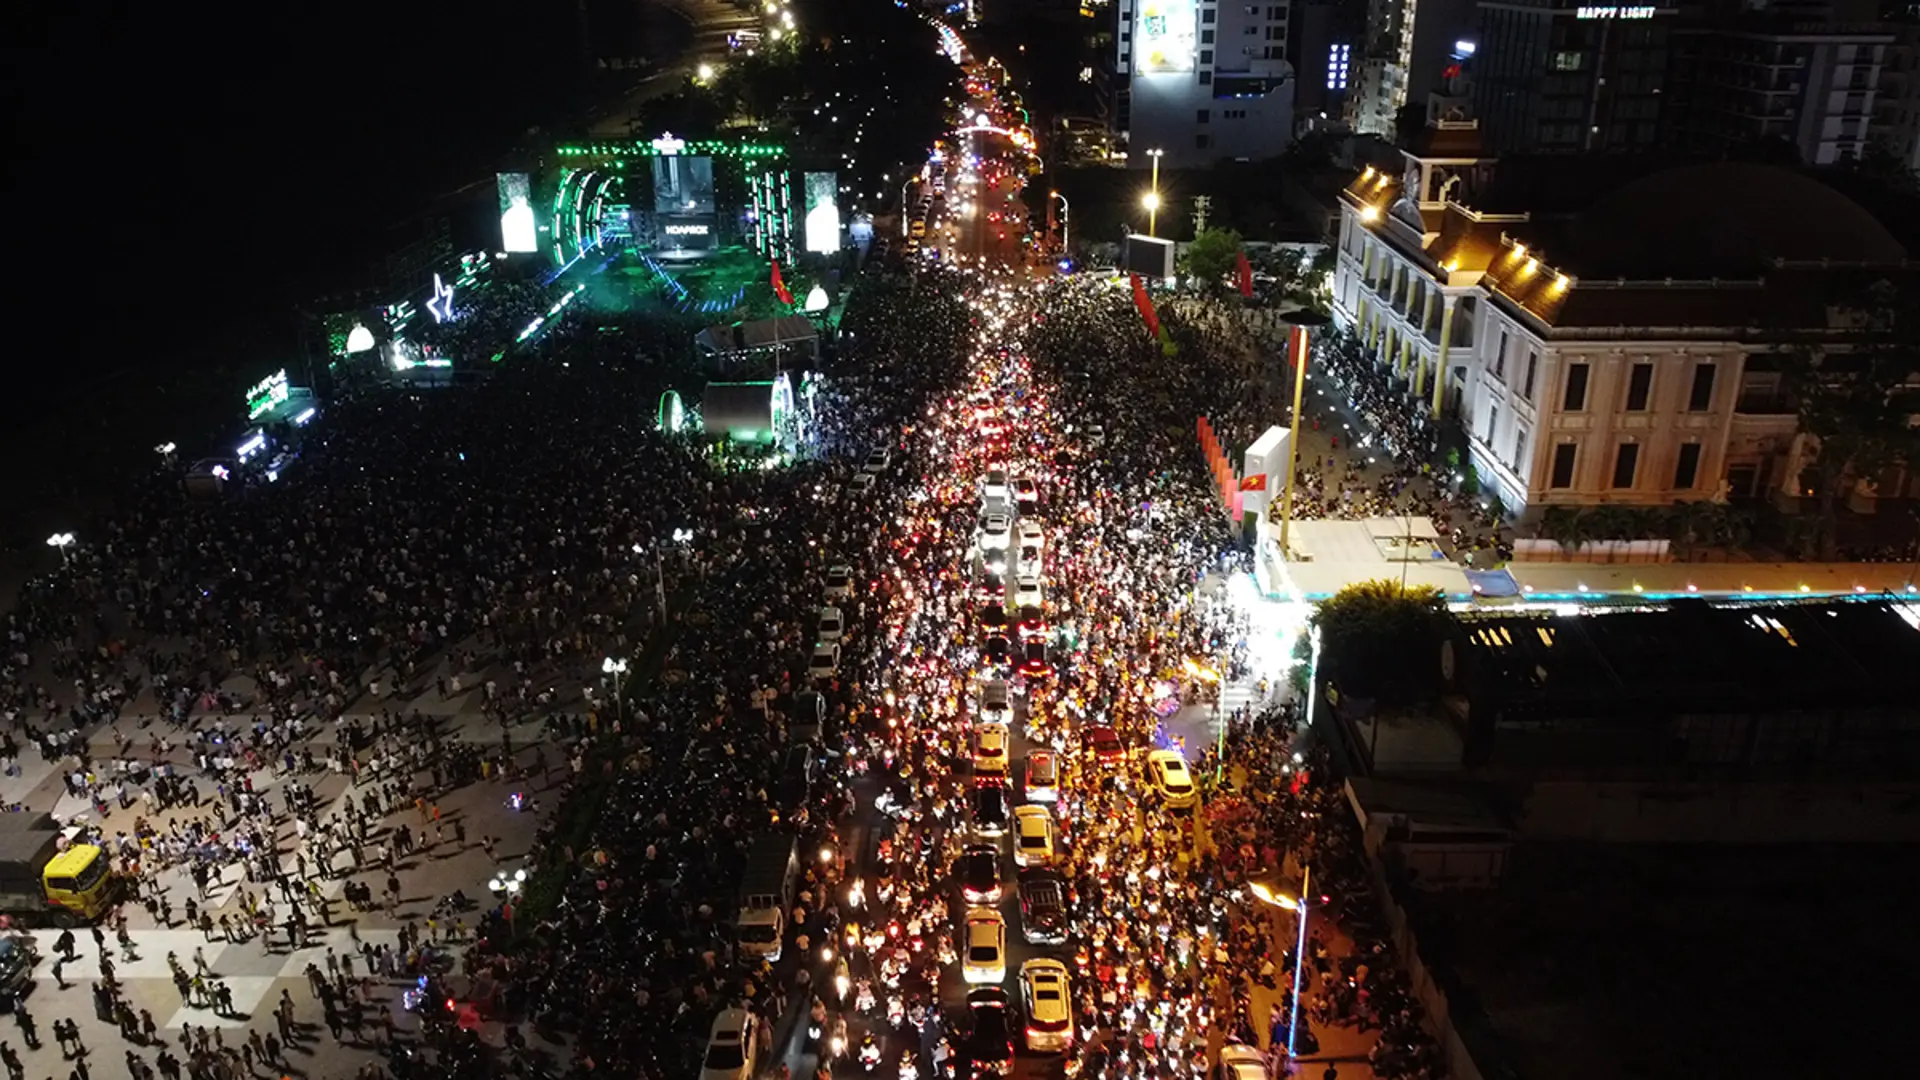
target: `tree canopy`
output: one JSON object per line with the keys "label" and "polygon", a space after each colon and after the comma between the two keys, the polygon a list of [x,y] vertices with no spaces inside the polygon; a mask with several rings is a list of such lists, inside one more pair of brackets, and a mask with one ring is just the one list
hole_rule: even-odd
{"label": "tree canopy", "polygon": [[1838,511],[1848,491],[1860,481],[1876,481],[1885,469],[1920,452],[1920,435],[1909,422],[1917,408],[1910,382],[1920,373],[1920,293],[1911,282],[1900,285],[1881,279],[1839,305],[1853,329],[1853,346],[1843,349],[1791,348],[1784,353],[1785,385],[1796,406],[1801,434],[1809,438],[1811,456],[1800,479],[1802,490],[1811,489],[1817,502],[1817,530],[1814,538],[1819,558],[1830,562],[1837,554]]}
{"label": "tree canopy", "polygon": [[1404,589],[1395,581],[1378,579],[1351,584],[1320,605],[1311,619],[1322,635],[1321,679],[1336,684],[1344,696],[1374,699],[1384,705],[1402,705],[1427,700],[1440,689],[1439,658],[1445,623],[1445,596],[1437,589],[1421,585]]}
{"label": "tree canopy", "polygon": [[1199,232],[1186,248],[1183,255],[1186,273],[1204,289],[1211,290],[1220,287],[1228,274],[1236,268],[1242,242],[1240,234],[1235,230],[1223,228],[1209,228]]}

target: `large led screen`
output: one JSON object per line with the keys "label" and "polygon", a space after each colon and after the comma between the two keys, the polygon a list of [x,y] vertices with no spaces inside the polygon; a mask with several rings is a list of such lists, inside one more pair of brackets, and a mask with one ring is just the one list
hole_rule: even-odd
{"label": "large led screen", "polygon": [[703,251],[710,250],[717,246],[713,219],[708,217],[673,215],[663,215],[658,218],[660,246],[669,250],[686,251]]}
{"label": "large led screen", "polygon": [[1135,33],[1137,65],[1141,73],[1189,73],[1194,70],[1196,21],[1195,0],[1141,0]]}
{"label": "large led screen", "polygon": [[809,172],[804,174],[805,192],[805,210],[804,227],[806,252],[829,254],[840,251],[840,215],[837,203],[837,172]]}
{"label": "large led screen", "polygon": [[497,173],[497,191],[503,251],[510,253],[534,252],[539,249],[534,213],[531,203],[531,187],[528,173]]}
{"label": "large led screen", "polygon": [[712,161],[711,157],[674,155],[651,158],[654,193],[654,209],[657,215],[712,215],[716,208]]}

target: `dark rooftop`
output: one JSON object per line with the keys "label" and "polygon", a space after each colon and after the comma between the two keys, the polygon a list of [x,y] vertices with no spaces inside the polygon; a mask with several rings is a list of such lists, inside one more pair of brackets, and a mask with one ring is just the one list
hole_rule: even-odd
{"label": "dark rooftop", "polygon": [[1665,609],[1571,616],[1474,614],[1458,620],[1467,663],[1516,701],[1607,701],[1614,709],[1639,707],[1660,715],[1696,708],[1717,712],[1763,709],[1874,707],[1920,708],[1920,696],[1912,693],[1920,663],[1920,633],[1887,601],[1721,606],[1691,600],[1675,602]]}

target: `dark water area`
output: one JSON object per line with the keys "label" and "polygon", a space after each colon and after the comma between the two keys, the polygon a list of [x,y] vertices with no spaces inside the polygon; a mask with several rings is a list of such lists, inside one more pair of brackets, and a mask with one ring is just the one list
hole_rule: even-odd
{"label": "dark water area", "polygon": [[186,428],[225,413],[252,380],[282,365],[298,370],[295,302],[365,281],[368,271],[435,197],[484,178],[532,127],[572,116],[593,91],[572,0],[482,0],[460,5],[383,0],[196,6],[27,0],[0,14],[0,54],[8,130],[3,169],[14,228],[8,245],[7,338],[0,352],[0,443],[11,465],[0,488],[0,544],[14,543],[29,501],[81,495],[99,469],[73,467],[154,431],[187,444]]}

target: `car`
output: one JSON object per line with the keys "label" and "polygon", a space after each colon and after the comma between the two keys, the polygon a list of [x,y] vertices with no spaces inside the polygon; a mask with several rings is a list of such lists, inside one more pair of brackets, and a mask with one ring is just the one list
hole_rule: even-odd
{"label": "car", "polygon": [[989,908],[973,908],[968,911],[965,923],[963,977],[968,984],[998,984],[1004,981],[1006,973],[1006,929],[1004,919],[997,910]]}
{"label": "car", "polygon": [[841,609],[833,606],[825,606],[819,609],[816,622],[816,631],[819,642],[837,642],[841,640],[845,630]]}
{"label": "car", "polygon": [[1044,573],[1041,548],[1030,545],[1023,545],[1018,548],[1013,561],[1014,568],[1018,574],[1039,575]]}
{"label": "car", "polygon": [[712,1026],[702,1065],[701,1080],[745,1080],[752,1075],[755,1065],[757,1024],[750,1013],[743,1009],[725,1009],[717,1016]]}
{"label": "car", "polygon": [[1265,1057],[1259,1048],[1241,1043],[1229,1043],[1221,1047],[1218,1064],[1213,1073],[1214,1080],[1268,1080],[1269,1073]]}
{"label": "car", "polygon": [[809,676],[817,680],[825,680],[837,677],[841,654],[840,646],[836,643],[823,642],[815,646],[808,665]]}
{"label": "car", "polygon": [[847,599],[852,597],[854,592],[853,573],[850,567],[843,564],[834,564],[826,570],[824,595],[827,600]]}
{"label": "car", "polygon": [[982,549],[980,558],[981,568],[985,572],[1004,576],[1009,572],[1010,552],[1004,548]]}
{"label": "car", "polygon": [[1006,592],[1006,579],[1004,574],[991,571],[983,565],[975,583],[976,598],[983,602],[993,602],[1004,603]]}
{"label": "car", "polygon": [[1199,799],[1198,789],[1193,776],[1183,756],[1175,750],[1153,750],[1148,753],[1146,759],[1147,779],[1166,805],[1173,808],[1189,808],[1195,806]]}
{"label": "car", "polygon": [[1016,526],[1019,546],[1040,549],[1044,547],[1044,533],[1039,523],[1027,518],[1023,518]]}
{"label": "car", "polygon": [[1007,785],[1002,781],[989,778],[976,778],[977,782],[970,795],[970,807],[973,829],[978,835],[986,837],[998,837],[1005,833],[1008,820],[1010,799]]}
{"label": "car", "polygon": [[1004,606],[996,604],[988,604],[980,606],[978,617],[983,637],[998,633],[1003,634],[1007,632],[1009,620]]}
{"label": "car", "polygon": [[1120,760],[1124,755],[1123,747],[1114,729],[1108,726],[1100,725],[1086,728],[1082,733],[1081,738],[1082,747],[1103,763],[1111,763]]}
{"label": "car", "polygon": [[1016,614],[1016,627],[1018,634],[1022,639],[1044,637],[1049,630],[1042,607],[1029,605],[1019,608]]}
{"label": "car", "polygon": [[1045,807],[1034,805],[1023,805],[1014,809],[1015,861],[1018,866],[1048,866],[1053,864],[1057,856],[1056,829],[1051,812]]}
{"label": "car", "polygon": [[960,881],[962,897],[968,904],[996,904],[1001,899],[1000,854],[998,847],[991,844],[973,844],[967,846],[958,860],[957,875]]}
{"label": "car", "polygon": [[871,492],[875,482],[875,475],[864,471],[855,474],[849,482],[849,487],[854,493],[863,495]]}
{"label": "car", "polygon": [[911,223],[910,232],[910,237],[916,239],[923,238],[926,234],[927,228],[925,220],[917,219]]}
{"label": "car", "polygon": [[1009,498],[1009,477],[1003,469],[989,469],[982,479],[982,499],[991,502],[1003,502]]}
{"label": "car", "polygon": [[1018,668],[1021,674],[1030,679],[1038,679],[1050,677],[1053,670],[1049,660],[1048,649],[1045,640],[1039,637],[1026,637],[1023,642],[1021,659]]}
{"label": "car", "polygon": [[1055,945],[1064,943],[1067,939],[1066,889],[1063,880],[1051,870],[1035,868],[1021,871],[1018,885],[1023,938],[1029,943]]}
{"label": "car", "polygon": [[983,723],[975,726],[972,735],[973,766],[976,777],[989,776],[1005,777],[1008,772],[1009,727],[1005,724],[995,723]]}
{"label": "car", "polygon": [[1003,725],[1009,725],[1012,717],[1009,698],[1008,686],[1004,680],[996,679],[982,680],[979,697],[978,716],[982,722]]}
{"label": "car", "polygon": [[1023,476],[1016,479],[1013,485],[1013,495],[1016,503],[1023,512],[1036,508],[1039,500],[1039,491],[1036,482],[1030,477]]}
{"label": "car", "polygon": [[1019,970],[1026,1019],[1025,1036],[1028,1049],[1037,1052],[1065,1052],[1073,1045],[1073,1007],[1067,968],[1061,961],[1048,958],[1036,958],[1023,964]]}
{"label": "car", "polygon": [[870,452],[862,466],[862,472],[877,474],[887,471],[891,463],[891,453],[887,448],[877,447]]}
{"label": "car", "polygon": [[971,1062],[974,1076],[1004,1076],[1011,1072],[1015,1055],[1011,1003],[1005,990],[994,986],[973,989],[967,994],[968,1014],[968,1030],[959,1048]]}
{"label": "car", "polygon": [[1000,513],[987,513],[981,520],[977,539],[977,543],[983,552],[999,551],[1003,553],[1008,549],[1011,532],[1011,522],[1007,515]]}
{"label": "car", "polygon": [[982,651],[982,663],[989,671],[1003,671],[1011,664],[1012,654],[1012,644],[1010,639],[1003,631],[997,631],[987,635],[983,642]]}
{"label": "car", "polygon": [[1022,573],[1016,577],[1013,600],[1016,607],[1040,606],[1044,603],[1042,583],[1037,574]]}
{"label": "car", "polygon": [[1059,797],[1058,786],[1059,779],[1058,760],[1052,751],[1036,750],[1029,753],[1027,757],[1023,787],[1025,798],[1033,802],[1057,802]]}

